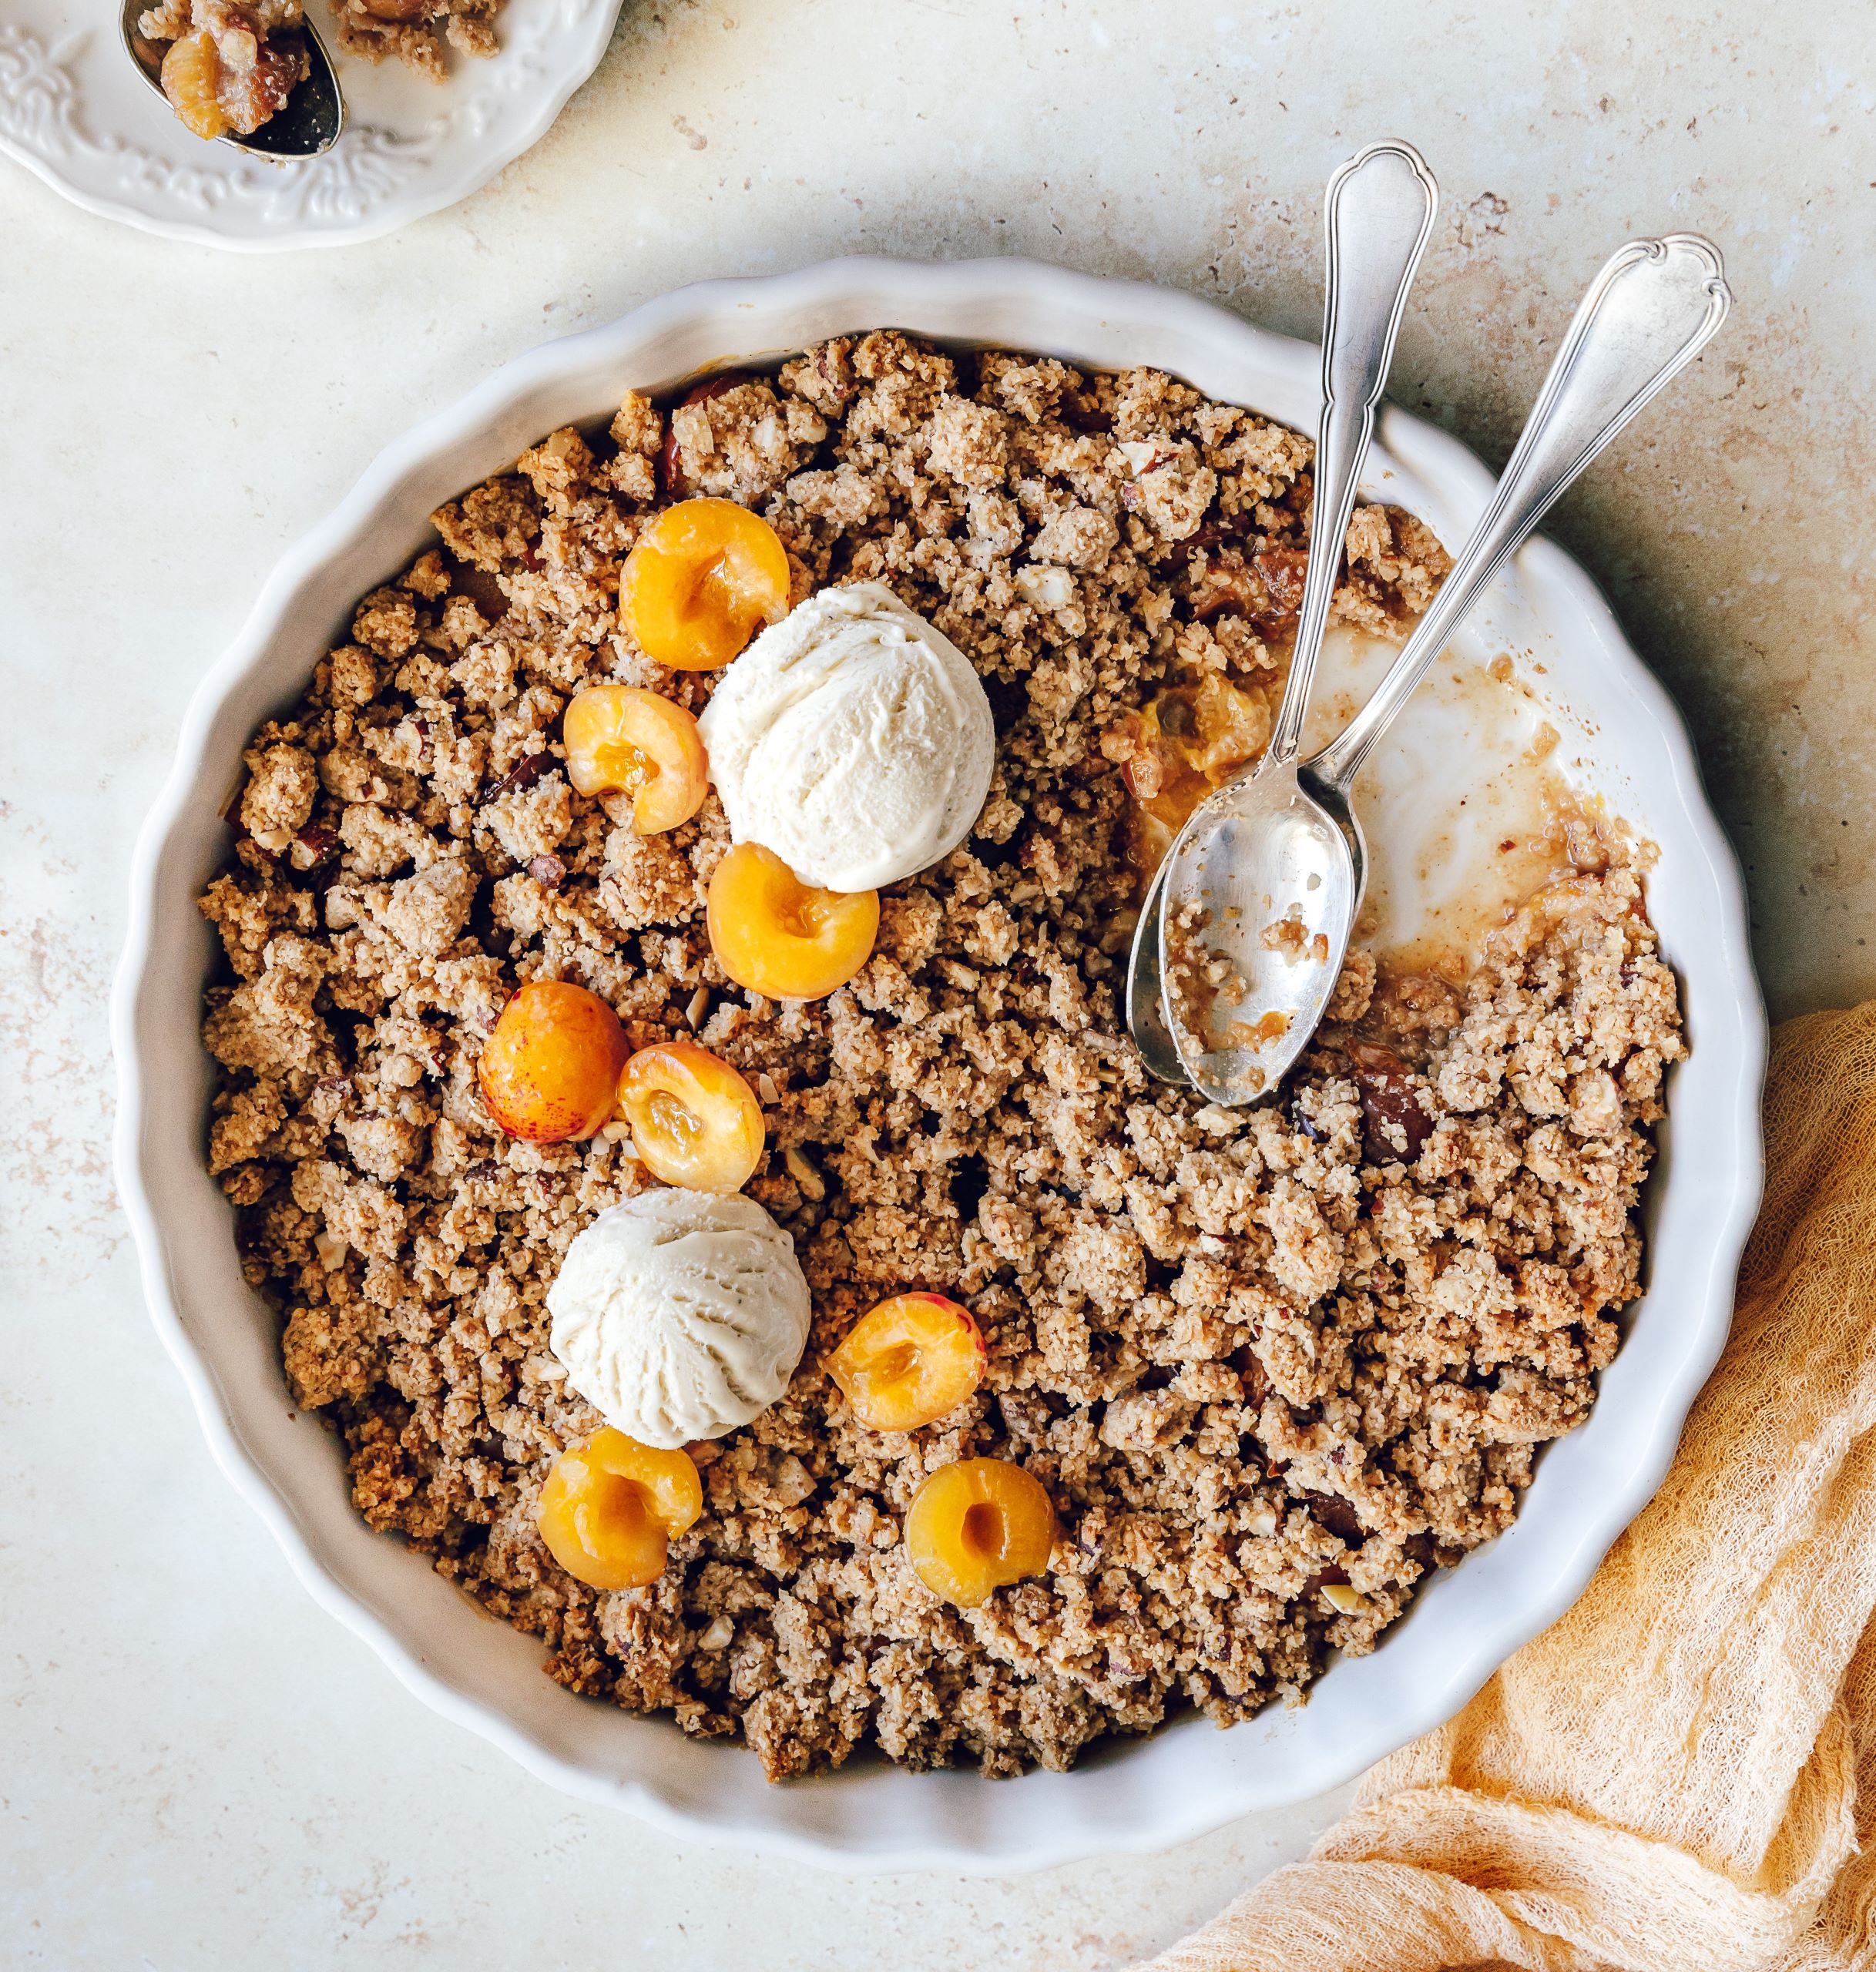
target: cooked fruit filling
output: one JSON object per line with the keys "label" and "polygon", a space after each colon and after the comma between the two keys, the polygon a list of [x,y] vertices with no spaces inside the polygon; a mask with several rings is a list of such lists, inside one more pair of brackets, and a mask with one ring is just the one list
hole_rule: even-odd
{"label": "cooked fruit filling", "polygon": [[301,0],[165,0],[138,18],[138,33],[144,42],[166,48],[161,59],[160,80],[164,93],[183,126],[201,139],[251,136],[284,106],[294,89],[308,72],[309,55],[300,29],[303,17]]}
{"label": "cooked fruit filling", "polygon": [[1213,673],[1195,682],[1171,686],[1155,695],[1139,713],[1128,716],[1101,736],[1102,755],[1119,765],[1126,785],[1137,802],[1136,854],[1146,871],[1151,872],[1200,801],[1241,768],[1260,756],[1269,740],[1273,718],[1271,704],[1263,693],[1248,691]]}

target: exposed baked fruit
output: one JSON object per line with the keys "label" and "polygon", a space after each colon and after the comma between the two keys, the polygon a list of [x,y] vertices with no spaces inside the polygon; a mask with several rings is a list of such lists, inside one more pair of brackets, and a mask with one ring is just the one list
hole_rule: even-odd
{"label": "exposed baked fruit", "polygon": [[664,832],[688,820],[701,805],[708,788],[708,763],[696,718],[686,709],[650,690],[616,685],[585,687],[569,700],[562,721],[568,772],[575,790],[586,796],[621,792],[632,797],[633,829],[641,836]]}
{"label": "exposed baked fruit", "polygon": [[639,1156],[655,1175],[666,1183],[700,1191],[737,1192],[753,1173],[763,1155],[766,1129],[757,1096],[739,1072],[708,1050],[682,1039],[646,1047],[630,1056],[619,1078],[618,1102],[632,1129]]}
{"label": "exposed baked fruit", "polygon": [[904,1539],[908,1556],[920,1578],[938,1596],[960,1608],[977,1607],[998,1588],[1045,1570],[1055,1536],[1055,1518],[1049,1494],[1040,1482],[1019,1465],[994,1458],[980,1457],[940,1468],[925,1479],[905,1519]]}
{"label": "exposed baked fruit", "polygon": [[596,1132],[613,1114],[620,1075],[630,1051],[623,1028],[611,1006],[585,988],[565,981],[537,981],[522,986],[508,1001],[481,1055],[477,1075],[485,1105],[497,1125],[509,1135],[539,1143],[585,1139]]}
{"label": "exposed baked fruit", "polygon": [[1204,797],[1243,766],[1260,756],[1268,743],[1273,718],[1263,696],[1245,691],[1214,673],[1196,683],[1173,686],[1160,692],[1137,714],[1130,715],[1102,736],[1104,756],[1121,765],[1124,780],[1137,803],[1140,829],[1139,859],[1148,869],[1156,866],[1174,836]]}
{"label": "exposed baked fruit", "polygon": [[582,1446],[562,1454],[542,1487],[536,1518],[543,1541],[561,1568],[589,1587],[609,1591],[643,1585],[657,1579],[666,1567],[670,1540],[692,1526],[703,1511],[702,1486],[696,1466],[686,1450],[651,1448],[614,1429],[606,1427]]}
{"label": "exposed baked fruit", "polygon": [[935,1422],[951,1412],[976,1390],[984,1374],[987,1350],[971,1313],[956,1302],[935,1293],[915,1292],[884,1300],[859,1319],[827,1361],[827,1370],[863,1426],[879,1431],[908,1431]]}
{"label": "exposed baked fruit", "polygon": [[1396,1162],[1412,1164],[1435,1128],[1435,1117],[1427,1106],[1405,1061],[1391,1049],[1374,1043],[1351,1039],[1347,1047],[1362,1108],[1364,1126],[1363,1156],[1367,1162],[1379,1165]]}
{"label": "exposed baked fruit", "polygon": [[[273,8],[245,7],[227,0],[223,4],[189,10],[196,27],[172,41],[162,62],[159,79],[163,92],[186,128],[203,139],[251,135],[284,106],[294,89],[307,72],[308,59],[303,43],[292,33],[268,39],[268,28],[284,23],[270,18]],[[298,18],[297,9],[283,15],[289,26]]]}
{"label": "exposed baked fruit", "polygon": [[768,522],[730,500],[696,498],[663,510],[640,536],[621,571],[619,605],[622,624],[653,660],[681,669],[713,669],[730,662],[764,624],[779,620],[787,609],[791,578],[786,549]]}
{"label": "exposed baked fruit", "polygon": [[[669,495],[680,496],[690,490],[690,480],[677,429],[677,421],[672,420],[659,454],[658,470],[661,489]],[[730,370],[720,372],[693,387],[680,401],[683,408],[700,404],[753,381],[752,372]]]}
{"label": "exposed baked fruit", "polygon": [[734,846],[716,867],[708,893],[707,927],[712,947],[723,970],[736,983],[771,998],[801,1000],[824,997],[852,978],[867,962],[877,936],[880,915],[878,892],[842,893],[820,889],[803,884],[777,855],[756,843]]}

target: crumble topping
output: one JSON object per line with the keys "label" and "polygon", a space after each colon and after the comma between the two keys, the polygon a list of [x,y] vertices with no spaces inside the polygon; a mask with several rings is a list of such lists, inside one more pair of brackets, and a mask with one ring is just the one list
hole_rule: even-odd
{"label": "crumble topping", "polygon": [[[1371,1648],[1423,1577],[1509,1525],[1539,1446],[1582,1419],[1639,1282],[1636,1206],[1680,1024],[1633,867],[1599,842],[1492,935],[1468,977],[1390,976],[1367,951],[1351,954],[1320,1038],[1270,1102],[1227,1112],[1147,1079],[1118,1007],[1137,887],[1123,770],[1103,743],[1167,685],[1217,676],[1268,709],[1280,688],[1306,549],[1308,441],[1153,371],[1092,376],[1047,357],[948,355],[884,332],[827,342],[767,377],[722,381],[669,413],[629,394],[607,433],[557,432],[435,517],[442,545],[364,600],[298,707],[255,736],[229,865],[202,900],[229,961],[209,995],[204,1040],[221,1066],[209,1161],[236,1206],[247,1277],[278,1305],[291,1387],[341,1434],[358,1511],[547,1647],[549,1673],[574,1690],[752,1746],[773,1778],[839,1762],[866,1739],[908,1765],[1064,1766],[1102,1733],[1145,1732],[1188,1705],[1225,1725],[1307,1688],[1331,1650]],[[852,984],[817,1002],[773,1003],[727,984],[703,934],[703,889],[728,840],[717,800],[668,835],[636,835],[628,802],[575,796],[561,764],[560,709],[583,683],[634,683],[700,709],[713,679],[653,666],[616,627],[618,568],[657,503],[705,488],[760,508],[789,548],[797,601],[831,582],[883,581],[958,644],[982,676],[998,723],[996,775],[973,836],[937,867],[884,890],[875,954]],[[792,1234],[814,1302],[807,1353],[782,1400],[743,1430],[693,1448],[706,1505],[651,1587],[599,1593],[553,1564],[534,1521],[549,1467],[599,1424],[550,1352],[545,1295],[569,1242],[601,1209],[651,1185],[624,1134],[543,1147],[501,1137],[476,1092],[476,1058],[509,992],[539,977],[576,981],[614,1005],[634,1047],[692,1033],[760,1090],[769,1153],[747,1191]],[[1048,1571],[961,1611],[916,1579],[899,1541],[904,1512],[928,1472],[983,1454],[1016,1461],[1049,1489],[1062,1529]],[[982,1387],[941,1424],[900,1436],[861,1429],[823,1367],[855,1318],[882,1296],[918,1287],[967,1304],[988,1347]],[[1446,561],[1418,522],[1378,507],[1357,513],[1338,615],[1393,635],[1428,598]]]}
{"label": "crumble topping", "polygon": [[483,59],[494,55],[498,48],[494,24],[503,0],[330,0],[343,50],[376,63],[394,58],[433,80],[441,80],[447,72],[444,42],[465,55]]}

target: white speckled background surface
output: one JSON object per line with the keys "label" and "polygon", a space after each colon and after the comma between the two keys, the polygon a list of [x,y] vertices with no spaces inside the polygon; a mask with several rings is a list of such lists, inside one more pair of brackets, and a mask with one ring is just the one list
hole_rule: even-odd
{"label": "white speckled background surface", "polygon": [[1739,304],[1721,342],[1566,502],[1552,530],[1589,565],[1686,710],[1754,890],[1760,960],[1775,1014],[1876,990],[1876,663],[1865,622],[1876,573],[1864,539],[1876,381],[1876,12],[1739,1],[1562,0],[1545,9],[1385,0],[1263,5],[1109,0],[629,0],[608,59],[545,142],[467,204],[374,246],[256,260],[169,246],[83,216],[17,168],[0,168],[0,1960],[24,1967],[1109,1967],[1171,1940],[1310,1840],[1341,1803],[1246,1822],[1163,1858],[1084,1866],[1006,1884],[910,1877],[851,1883],[670,1840],[568,1803],[406,1696],[363,1645],[315,1611],[211,1465],[145,1316],[107,1165],[110,1078],[104,1015],[131,836],[161,776],[183,702],[282,545],[324,511],[383,441],[516,352],[686,281],[869,250],[941,258],[1008,251],[1190,287],[1284,330],[1312,333],[1318,317],[1317,199],[1326,171],[1362,141],[1396,133],[1419,143],[1441,176],[1446,206],[1402,342],[1394,394],[1501,459],[1579,287],[1625,233],[1692,226],[1723,248]]}

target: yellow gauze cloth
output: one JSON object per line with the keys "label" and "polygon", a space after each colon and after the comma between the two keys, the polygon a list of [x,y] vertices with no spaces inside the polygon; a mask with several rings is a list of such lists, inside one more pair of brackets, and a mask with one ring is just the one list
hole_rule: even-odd
{"label": "yellow gauze cloth", "polygon": [[1805,1017],[1776,1032],[1767,1102],[1767,1192],[1742,1266],[1735,1323],[1722,1362],[1694,1407],[1668,1479],[1566,1618],[1514,1656],[1453,1722],[1381,1763],[1364,1779],[1356,1806],[1303,1862],[1274,1873],[1196,1935],[1153,1961],[1150,1972],[1413,1972],[1504,1964],[1551,1972],[1824,1972],[1876,1968],[1876,1002],[1851,1013]]}

